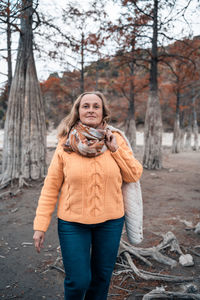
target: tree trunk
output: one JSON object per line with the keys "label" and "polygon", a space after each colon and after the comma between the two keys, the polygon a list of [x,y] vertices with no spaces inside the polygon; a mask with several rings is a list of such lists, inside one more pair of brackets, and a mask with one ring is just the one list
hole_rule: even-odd
{"label": "tree trunk", "polygon": [[180,124],[180,120],[179,115],[176,115],[176,116],[174,124],[173,141],[172,148],[172,153],[179,153],[180,151],[180,139],[181,135]]}
{"label": "tree trunk", "polygon": [[84,33],[82,32],[81,47],[81,85],[80,89],[81,93],[84,93]]}
{"label": "tree trunk", "polygon": [[144,145],[144,151],[143,164],[145,168],[152,169],[158,169],[162,168],[162,122],[160,104],[158,96],[157,70],[158,57],[157,48],[157,41],[158,31],[157,27],[158,0],[154,0],[153,21],[153,27],[152,50],[151,60],[150,79],[150,92],[148,100],[146,113],[145,120]]}
{"label": "tree trunk", "polygon": [[176,113],[174,125],[173,141],[172,148],[172,153],[179,153],[180,151],[180,140],[181,136],[180,123],[180,94],[178,89],[177,94],[176,109]]}
{"label": "tree trunk", "polygon": [[185,130],[186,129],[182,128],[180,130],[180,152],[183,152],[184,150],[185,136]]}
{"label": "tree trunk", "polygon": [[128,118],[125,124],[125,133],[129,140],[131,146],[134,151],[136,147],[136,124],[134,118]]}
{"label": "tree trunk", "polygon": [[199,149],[198,133],[198,127],[197,120],[194,120],[193,126],[194,140],[194,145],[193,149],[196,151],[200,150]]}
{"label": "tree trunk", "polygon": [[134,95],[134,84],[133,80],[134,72],[134,63],[133,60],[130,64],[130,77],[131,75],[130,87],[129,106],[128,113],[128,117],[125,123],[125,133],[128,138],[130,143],[133,150],[136,148],[136,131],[135,114]]}
{"label": "tree trunk", "polygon": [[33,37],[32,30],[32,16],[33,12],[32,4],[32,0],[27,0],[22,2],[24,6],[23,16],[21,18],[21,28],[17,58],[15,72],[12,82],[8,103],[8,107],[6,117],[4,133],[3,161],[2,166],[1,187],[6,186],[11,180],[18,179],[21,183],[25,179],[38,179],[44,177],[46,170],[46,164],[45,160],[46,154],[46,134],[44,108],[40,88],[37,77],[32,47],[32,41]]}
{"label": "tree trunk", "polygon": [[162,124],[160,106],[159,100],[157,94],[150,93],[148,101],[146,114],[145,119],[144,145],[144,151],[143,164],[145,168],[150,169],[158,169],[162,168],[162,148],[161,150],[162,144]]}
{"label": "tree trunk", "polygon": [[196,98],[193,96],[192,102],[193,106],[192,104],[193,116],[193,127],[194,141],[194,145],[193,149],[196,151],[200,150],[199,149],[198,136],[198,128],[197,117],[195,103]]}
{"label": "tree trunk", "polygon": [[10,17],[9,13],[10,9],[10,1],[8,1],[8,9],[7,26],[7,54],[8,52],[7,57],[8,73],[8,94],[9,96],[12,80],[12,62],[11,45],[11,32]]}
{"label": "tree trunk", "polygon": [[98,88],[99,74],[99,61],[98,60],[96,64],[96,68],[95,72],[96,70],[95,75],[95,89],[97,92]]}
{"label": "tree trunk", "polygon": [[191,117],[191,113],[189,116],[189,120],[186,132],[186,135],[185,148],[186,151],[191,151],[192,149],[191,143],[192,135],[192,130]]}

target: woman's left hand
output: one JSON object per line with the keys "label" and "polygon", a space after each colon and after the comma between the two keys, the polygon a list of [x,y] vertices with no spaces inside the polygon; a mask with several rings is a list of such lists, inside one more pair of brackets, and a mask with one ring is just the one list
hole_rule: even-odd
{"label": "woman's left hand", "polygon": [[110,131],[112,130],[107,129],[105,137],[106,141],[106,144],[108,148],[111,152],[114,152],[118,149],[119,145],[118,147],[117,141],[115,135]]}

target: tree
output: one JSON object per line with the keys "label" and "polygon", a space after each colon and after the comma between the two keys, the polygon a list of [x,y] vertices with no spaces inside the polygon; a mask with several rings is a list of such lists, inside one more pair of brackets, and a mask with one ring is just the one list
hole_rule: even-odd
{"label": "tree", "polygon": [[154,0],[153,13],[152,18],[153,22],[152,43],[151,53],[150,70],[150,89],[145,119],[144,143],[144,147],[143,166],[149,169],[160,169],[162,166],[162,122],[160,104],[158,94],[158,76],[157,72],[158,66],[158,46],[157,42],[158,36],[158,0]]}
{"label": "tree", "polygon": [[[162,59],[167,56],[166,49],[163,42],[175,39],[168,33],[168,32],[173,21],[177,21],[180,17],[184,19],[184,15],[191,1],[187,1],[185,5],[180,8],[176,9],[176,4],[177,4],[175,0],[165,1],[152,0],[152,4],[149,4],[148,10],[144,10],[142,6],[142,1],[134,0],[133,2],[137,9],[145,15],[151,18],[151,22],[148,23],[148,28],[145,23],[147,34],[150,27],[152,33],[151,38],[151,51],[149,52],[150,62],[150,77],[149,88],[150,88],[145,119],[144,144],[144,149],[143,164],[145,168],[152,169],[158,169],[162,168],[162,121],[160,103],[159,97],[158,78],[158,63],[164,60]],[[169,8],[169,13],[167,17],[161,18],[161,10]],[[158,39],[160,36],[161,46],[159,47]],[[146,35],[147,40],[150,35]],[[174,10],[175,14],[172,14]]]}
{"label": "tree", "polygon": [[37,2],[35,7],[33,7],[33,0],[22,0],[22,9],[20,34],[17,58],[14,76],[11,87],[8,103],[8,107],[6,115],[4,134],[3,159],[2,166],[1,187],[5,186],[15,179],[19,181],[20,187],[25,181],[25,179],[37,179],[41,178],[45,175],[46,169],[45,156],[46,152],[45,121],[44,108],[40,88],[38,82],[33,53],[33,31],[32,27],[33,21],[33,14],[36,13]]}
{"label": "tree", "polygon": [[6,49],[2,49],[2,51],[7,51],[7,56],[4,58],[7,60],[8,70],[8,75],[7,73],[8,79],[8,84],[7,82],[8,90],[8,94],[9,94],[11,86],[12,78],[12,51],[11,47],[12,43],[12,39],[11,37],[13,32],[15,31],[19,31],[18,24],[18,20],[21,13],[22,8],[20,3],[21,2],[17,0],[13,3],[12,1],[8,0],[2,0],[0,6],[0,24],[2,24],[6,26],[6,27],[3,31],[7,32],[6,33],[7,46]]}
{"label": "tree", "polygon": [[[133,149],[135,149],[136,145],[136,133],[135,110],[135,102],[136,90],[138,93],[138,88],[135,84],[136,71],[139,64],[140,68],[143,61],[142,53],[143,54],[145,53],[141,49],[143,43],[141,40],[141,36],[143,36],[143,26],[148,24],[150,18],[139,11],[131,0],[122,0],[121,3],[122,8],[120,16],[115,22],[109,22],[106,30],[109,32],[108,36],[112,41],[115,40],[117,51],[115,55],[115,60],[118,59],[118,68],[125,67],[125,71],[124,78],[126,82],[126,85],[123,79],[120,86],[120,82],[117,82],[118,90],[121,89],[121,93],[128,101],[129,106],[128,109],[128,114],[124,125],[125,129],[125,133],[128,138]],[[143,86],[147,85],[145,83]]]}
{"label": "tree", "polygon": [[164,73],[166,78],[171,82],[172,90],[175,95],[176,99],[176,108],[174,124],[174,129],[172,149],[172,153],[179,153],[183,148],[183,142],[185,130],[184,121],[185,121],[183,117],[184,115],[188,117],[187,124],[187,129],[186,148],[191,149],[191,143],[192,119],[194,123],[193,127],[195,132],[198,131],[196,116],[195,106],[195,102],[197,98],[198,93],[196,88],[199,76],[198,68],[197,66],[199,58],[199,41],[195,39],[191,40],[187,39],[180,40],[182,41],[177,41],[173,44],[168,47],[168,56],[165,61],[170,68],[171,74],[165,69]]}
{"label": "tree", "polygon": [[83,8],[78,4],[73,3],[69,3],[63,11],[63,19],[66,25],[70,25],[73,29],[69,35],[70,40],[73,41],[72,50],[77,53],[80,58],[79,64],[80,74],[80,92],[83,93],[85,89],[85,79],[84,75],[85,71],[85,65],[92,61],[93,57],[97,58],[99,54],[99,49],[103,42],[100,38],[100,34],[98,31],[100,20],[100,16],[102,13],[96,3],[92,3],[94,4],[89,8]]}

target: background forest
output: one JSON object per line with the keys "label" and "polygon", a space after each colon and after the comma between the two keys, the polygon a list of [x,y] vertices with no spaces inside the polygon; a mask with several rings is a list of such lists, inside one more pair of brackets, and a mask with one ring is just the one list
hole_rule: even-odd
{"label": "background forest", "polygon": [[[117,56],[113,58],[103,59],[86,66],[84,70],[84,91],[99,90],[105,94],[109,102],[112,115],[111,121],[119,126],[123,126],[128,116],[130,88],[130,81],[134,80],[135,119],[137,128],[144,126],[146,109],[149,91],[149,75],[148,70],[141,65],[136,66],[135,74],[131,78],[128,64],[121,62],[122,58]],[[197,121],[199,126],[200,118],[200,97],[199,78],[194,76],[195,70],[192,68],[191,61],[177,62],[173,55],[184,55],[184,50],[186,55],[191,51],[191,47],[197,47],[196,57],[193,56],[195,64],[200,65],[200,36],[189,40],[178,41],[166,47],[165,51],[173,56],[167,59],[176,70],[172,71],[166,63],[160,64],[158,71],[158,85],[164,131],[173,131],[177,100],[177,95],[180,99],[180,110],[183,127],[187,128],[190,122],[190,114],[194,112],[194,105],[197,115]],[[46,115],[47,124],[48,122],[55,128],[59,123],[69,112],[73,102],[80,93],[80,71],[73,71],[71,72],[64,72],[62,76],[57,73],[53,73],[44,81],[40,83],[45,103]],[[143,54],[145,57],[145,50]]]}
{"label": "background forest", "polygon": [[[1,59],[6,65],[5,74],[2,69],[1,75],[8,76],[2,85],[0,99],[0,124],[4,131],[3,163],[2,168],[4,185],[12,178],[29,178],[36,179],[45,173],[45,164],[46,138],[45,128],[56,128],[59,123],[69,112],[77,96],[84,91],[98,90],[104,93],[108,100],[112,114],[111,122],[124,130],[130,141],[132,148],[136,146],[136,131],[140,126],[144,131],[144,144],[143,167],[150,169],[162,169],[162,131],[173,131],[172,152],[177,153],[186,149],[199,150],[198,131],[200,107],[200,37],[196,29],[199,5],[199,1],[193,0],[144,1],[140,0],[98,1],[85,1],[81,4],[76,1],[62,1],[59,5],[51,1],[15,0],[17,1],[3,0],[0,6],[0,17],[2,40]],[[37,69],[48,79],[38,81]],[[54,65],[54,72],[46,73]],[[17,156],[18,164],[13,158]],[[15,72],[11,71],[15,65]],[[18,139],[13,139],[13,134]],[[194,142],[192,146],[192,134]]]}

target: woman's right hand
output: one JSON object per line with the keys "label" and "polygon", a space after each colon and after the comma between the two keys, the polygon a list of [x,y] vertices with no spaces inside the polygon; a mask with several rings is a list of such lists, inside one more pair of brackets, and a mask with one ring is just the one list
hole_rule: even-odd
{"label": "woman's right hand", "polygon": [[41,248],[43,248],[44,241],[45,237],[45,232],[36,230],[34,233],[33,237],[35,246],[37,252],[40,253]]}

